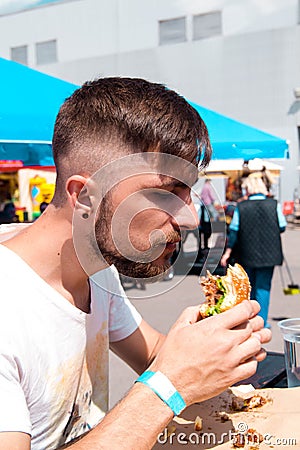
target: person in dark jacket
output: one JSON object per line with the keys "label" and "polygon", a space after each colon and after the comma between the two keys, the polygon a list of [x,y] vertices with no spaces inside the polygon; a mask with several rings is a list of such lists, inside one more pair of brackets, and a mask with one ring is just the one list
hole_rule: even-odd
{"label": "person in dark jacket", "polygon": [[243,183],[243,187],[246,191],[248,198],[237,204],[229,229],[227,248],[221,260],[221,265],[225,267],[232,256],[232,250],[234,249],[235,257],[235,261],[241,264],[245,269],[249,277],[252,288],[251,293],[251,298],[256,300],[260,303],[261,309],[259,314],[264,320],[265,326],[269,326],[267,322],[269,308],[271,285],[275,265],[281,265],[283,261],[282,245],[280,234],[285,231],[286,221],[282,213],[280,206],[275,199],[268,197],[268,191],[260,175],[255,173],[248,176]]}
{"label": "person in dark jacket", "polygon": [[16,214],[16,210],[10,194],[6,194],[6,196],[4,200],[0,199],[0,224],[6,224],[18,222],[18,218]]}

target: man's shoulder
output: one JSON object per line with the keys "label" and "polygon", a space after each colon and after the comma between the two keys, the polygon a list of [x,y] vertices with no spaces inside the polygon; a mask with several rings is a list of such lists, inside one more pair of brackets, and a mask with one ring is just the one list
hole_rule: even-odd
{"label": "man's shoulder", "polygon": [[92,282],[105,290],[107,290],[114,293],[117,287],[118,292],[122,287],[119,274],[115,266],[113,265],[112,265],[107,267],[107,268],[93,274],[90,278]]}
{"label": "man's shoulder", "polygon": [[18,256],[4,245],[0,242],[0,275],[1,279],[4,279],[11,274],[12,276],[14,272],[16,277],[17,275],[17,269],[16,264],[15,264],[18,259]]}
{"label": "man's shoulder", "polygon": [[13,251],[1,243],[0,244],[0,290],[1,288],[0,304],[1,308],[13,308],[15,304],[20,306],[23,311],[23,305],[28,303],[32,297],[35,281],[35,274],[22,258]]}
{"label": "man's shoulder", "polygon": [[101,279],[114,279],[119,278],[119,275],[117,270],[115,266],[114,265],[110,265],[104,269],[100,270],[94,274],[90,276],[90,279],[94,280]]}

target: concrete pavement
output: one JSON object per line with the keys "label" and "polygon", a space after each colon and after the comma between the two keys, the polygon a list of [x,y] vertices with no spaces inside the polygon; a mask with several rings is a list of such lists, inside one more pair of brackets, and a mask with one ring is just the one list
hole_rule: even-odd
{"label": "concrete pavement", "polygon": [[[163,332],[167,332],[173,323],[185,307],[192,305],[196,305],[203,300],[203,294],[199,285],[198,276],[194,275],[189,275],[184,278],[176,274],[172,281],[164,281],[147,286],[145,291],[134,289],[127,289],[126,293],[145,319],[154,327]],[[269,320],[273,335],[272,340],[265,348],[270,351],[283,352],[283,345],[278,326],[278,322],[281,318],[300,317],[300,295],[284,295],[280,272],[278,266],[275,270],[272,284]],[[113,406],[124,394],[130,387],[137,375],[117,357],[111,353],[110,358],[110,405]],[[283,247],[285,256],[292,274],[294,283],[300,284],[300,253],[299,249],[300,237],[300,227],[293,227],[289,225],[286,231],[282,236]],[[282,268],[285,286],[290,283],[285,267]]]}

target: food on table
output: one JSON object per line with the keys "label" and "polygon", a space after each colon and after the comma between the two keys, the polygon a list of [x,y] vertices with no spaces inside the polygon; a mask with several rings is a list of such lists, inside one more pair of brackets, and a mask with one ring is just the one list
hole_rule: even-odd
{"label": "food on table", "polygon": [[222,423],[223,423],[230,420],[230,418],[228,414],[224,411],[222,411],[218,413],[218,417],[219,416]]}
{"label": "food on table", "polygon": [[201,431],[203,427],[203,421],[201,417],[199,416],[197,416],[195,420],[194,429],[196,431]]}
{"label": "food on table", "polygon": [[243,398],[238,397],[234,397],[232,400],[232,409],[235,411],[244,411],[242,410],[248,411],[258,407],[260,407],[267,403],[267,401],[264,397],[257,393],[252,396],[253,397],[243,399]]}
{"label": "food on table", "polygon": [[233,448],[245,448],[246,445],[248,450],[250,444],[250,449],[253,450],[259,449],[259,444],[263,442],[264,438],[261,433],[257,432],[254,428],[250,428],[245,433],[237,431],[233,434],[233,438],[232,442]]}

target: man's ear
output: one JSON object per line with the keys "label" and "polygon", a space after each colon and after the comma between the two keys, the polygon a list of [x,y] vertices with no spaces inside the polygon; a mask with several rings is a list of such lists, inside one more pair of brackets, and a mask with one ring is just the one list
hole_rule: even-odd
{"label": "man's ear", "polygon": [[77,211],[81,213],[84,218],[88,218],[91,210],[92,204],[90,198],[89,189],[88,178],[78,175],[74,175],[67,179],[66,186],[66,191],[68,196],[68,200],[73,210],[74,210],[76,205]]}

